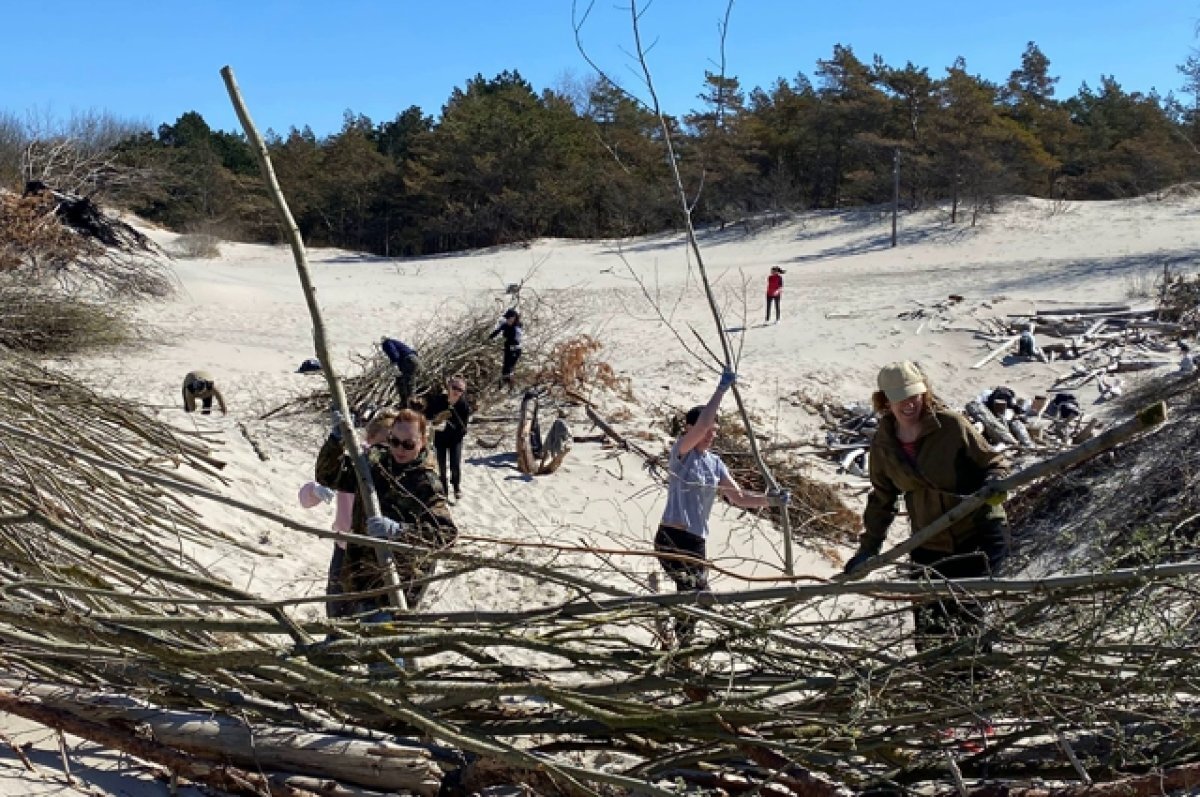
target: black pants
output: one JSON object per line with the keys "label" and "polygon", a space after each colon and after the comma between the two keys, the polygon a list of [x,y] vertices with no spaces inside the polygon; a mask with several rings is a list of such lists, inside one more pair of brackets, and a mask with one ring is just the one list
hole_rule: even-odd
{"label": "black pants", "polygon": [[773,304],[775,311],[775,317],[778,322],[780,315],[780,304],[781,296],[777,295],[776,297],[768,296],[766,302],[766,318],[765,320],[769,322],[771,318],[771,310]]}
{"label": "black pants", "polygon": [[501,379],[502,383],[507,383],[511,386],[516,365],[521,356],[522,349],[518,347],[505,347],[503,357]]}
{"label": "black pants", "polygon": [[201,400],[202,407],[201,414],[211,414],[211,411],[213,403],[213,397],[210,395]]}
{"label": "black pants", "polygon": [[[328,569],[326,595],[332,598],[343,594],[342,577],[342,569],[345,558],[345,549],[339,545],[335,545]],[[353,613],[354,606],[350,602],[338,600],[327,600],[326,605],[326,616],[331,619],[347,616]]]}
{"label": "black pants", "polygon": [[[914,606],[915,644],[919,651],[929,650],[954,641],[975,637],[978,641],[977,653],[990,653],[991,644],[978,639],[986,619],[986,609],[983,603],[968,595],[942,597]],[[919,566],[911,577],[915,579],[928,579],[935,582],[988,576],[991,572],[987,556],[982,551],[960,554],[951,554],[918,548],[911,555],[912,563]]]}
{"label": "black pants", "polygon": [[[673,555],[658,558],[663,569],[675,583],[677,592],[694,592],[698,594],[709,591],[706,539],[683,530],[660,524],[655,539],[654,544],[656,553]],[[686,641],[694,631],[696,620],[690,617],[683,617],[676,622],[676,634],[681,641]],[[692,557],[683,560],[682,556]]]}
{"label": "black pants", "polygon": [[[675,583],[678,592],[696,591],[700,592],[709,590],[705,539],[689,532],[660,524],[654,542],[656,552],[673,555],[669,557],[659,557],[660,566]],[[691,560],[676,557],[689,556]]]}
{"label": "black pants", "polygon": [[461,466],[463,438],[458,436],[454,436],[437,433],[434,437],[434,443],[443,491],[449,496],[449,485],[452,485],[456,494],[460,491],[461,481]]}
{"label": "black pants", "polygon": [[396,365],[398,373],[395,379],[395,385],[398,395],[398,405],[402,408],[407,408],[414,391],[416,377],[419,369],[419,360],[414,354]]}

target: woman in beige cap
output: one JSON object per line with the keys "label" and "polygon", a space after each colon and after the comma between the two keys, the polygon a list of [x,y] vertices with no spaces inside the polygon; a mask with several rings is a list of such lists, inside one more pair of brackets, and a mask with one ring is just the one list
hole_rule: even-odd
{"label": "woman in beige cap", "polygon": [[[949,410],[936,399],[922,370],[912,361],[887,364],[878,374],[878,388],[871,400],[881,419],[870,449],[871,489],[863,519],[865,528],[858,551],[845,566],[848,573],[879,552],[897,512],[898,499],[903,498],[913,533],[927,526],[984,485],[1005,475],[1005,462],[963,416]],[[987,504],[912,551],[912,562],[922,568],[922,576],[947,579],[979,577],[994,573],[1008,553],[1008,522],[1002,506]],[[915,615],[918,648],[938,644],[938,638],[969,631],[983,621],[981,605],[947,600],[916,606]]]}

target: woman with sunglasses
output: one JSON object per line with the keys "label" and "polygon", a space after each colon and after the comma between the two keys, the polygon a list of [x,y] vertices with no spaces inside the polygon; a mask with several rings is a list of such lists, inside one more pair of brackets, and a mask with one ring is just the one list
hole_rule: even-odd
{"label": "woman with sunglasses", "polygon": [[462,445],[467,432],[471,410],[466,398],[466,381],[462,376],[456,375],[447,380],[445,391],[427,399],[423,415],[436,427],[433,440],[443,491],[449,497],[449,485],[453,485],[455,501],[461,500],[461,467]]}
{"label": "woman with sunglasses", "polygon": [[[351,532],[383,538],[418,546],[418,550],[392,553],[396,569],[409,610],[417,608],[436,564],[436,552],[454,543],[458,533],[435,470],[428,462],[426,418],[412,409],[402,409],[397,414],[386,440],[386,446],[373,446],[368,454],[370,470],[382,516],[367,518],[360,497],[356,497],[352,515]],[[348,544],[340,574],[344,593],[378,590],[386,584],[376,555],[371,546]],[[358,492],[353,462],[344,454],[339,432],[334,431],[317,454],[316,480],[324,486],[341,491]],[[390,610],[387,596],[358,599],[356,613],[374,613],[382,617]]]}

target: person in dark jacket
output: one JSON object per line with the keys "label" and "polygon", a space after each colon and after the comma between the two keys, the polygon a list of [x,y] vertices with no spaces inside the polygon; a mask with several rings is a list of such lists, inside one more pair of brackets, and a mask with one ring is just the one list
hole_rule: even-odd
{"label": "person in dark jacket", "polygon": [[381,349],[396,369],[395,385],[398,395],[397,403],[402,408],[407,408],[412,397],[419,365],[419,358],[416,350],[403,342],[383,335],[380,341]]}
{"label": "person in dark jacket", "polygon": [[[382,516],[366,518],[361,496],[357,496],[357,482],[352,460],[344,452],[339,430],[332,433],[319,452],[315,470],[316,481],[332,490],[356,493],[352,514],[351,533],[382,537],[417,546],[417,551],[393,554],[397,574],[409,609],[417,608],[435,567],[437,551],[453,544],[458,533],[435,471],[428,463],[426,418],[414,410],[404,409],[399,411],[388,435],[386,447],[373,446],[367,457]],[[374,548],[364,545],[347,544],[340,574],[343,594],[377,590],[386,585]],[[354,614],[371,613],[382,616],[393,608],[386,596],[358,598]]]}
{"label": "person in dark jacket", "polygon": [[[936,399],[923,372],[911,361],[886,365],[878,374],[878,390],[871,399],[881,417],[869,454],[871,488],[863,518],[865,529],[857,552],[844,567],[847,574],[879,552],[903,498],[913,533],[924,528],[960,503],[962,498],[1007,475],[1004,461],[964,417],[947,409]],[[994,575],[1008,554],[1008,531],[1006,514],[998,501],[983,506],[911,552],[912,563],[919,567],[917,578],[950,579]],[[916,642],[920,649],[935,646],[949,637],[975,634],[983,621],[983,605],[963,599],[943,599],[915,607]]]}
{"label": "person in dark jacket", "polygon": [[504,344],[504,350],[500,386],[507,387],[510,392],[515,388],[514,370],[522,352],[523,327],[519,312],[514,308],[509,308],[504,314],[502,320],[489,336],[489,340],[503,334]]}
{"label": "person in dark jacket", "polygon": [[461,499],[461,467],[462,447],[471,413],[466,397],[467,382],[463,377],[457,375],[447,380],[445,392],[431,396],[426,400],[424,415],[435,428],[433,440],[443,492],[449,496],[449,486],[453,486],[455,500]]}
{"label": "person in dark jacket", "polygon": [[183,380],[182,395],[185,411],[190,413],[195,410],[197,402],[201,403],[201,414],[210,414],[215,397],[222,414],[226,414],[227,410],[224,398],[219,390],[215,385],[213,378],[205,371],[194,371],[188,373]]}

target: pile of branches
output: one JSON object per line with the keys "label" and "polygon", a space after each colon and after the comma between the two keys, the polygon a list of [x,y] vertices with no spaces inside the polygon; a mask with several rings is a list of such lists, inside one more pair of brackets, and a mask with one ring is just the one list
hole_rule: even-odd
{"label": "pile of branches", "polygon": [[[537,794],[665,794],[704,789],[736,794],[829,795],[987,777],[1017,789],[1032,779],[1109,780],[1152,771],[1159,780],[1200,759],[1193,682],[1200,655],[1194,643],[1198,565],[1188,562],[1124,572],[1099,561],[1088,574],[1045,579],[947,584],[907,578],[847,583],[795,583],[713,595],[658,595],[632,585],[631,552],[600,555],[579,546],[589,570],[568,566],[569,543],[517,553],[511,542],[482,536],[443,553],[441,578],[536,582],[541,605],[402,614],[389,623],[301,620],[296,611],[314,599],[261,599],[211,577],[180,552],[179,539],[229,543],[190,510],[198,497],[319,537],[338,537],[225,496],[171,470],[183,463],[211,484],[220,474],[203,446],[47,372],[18,363],[0,381],[1,444],[14,463],[0,482],[0,638],[7,681],[0,690],[0,708],[127,751],[176,774],[236,794],[465,794],[496,783],[527,783]],[[916,650],[905,623],[913,603],[936,594],[949,601],[990,603],[983,631]],[[687,647],[664,649],[654,631],[671,615],[697,617],[701,631]]]}
{"label": "pile of branches", "polygon": [[134,338],[124,315],[128,301],[168,296],[173,290],[173,281],[163,266],[165,256],[150,240],[123,222],[104,213],[86,198],[67,195],[42,187],[20,197],[0,190],[0,344],[11,349],[41,352],[69,352],[124,342]]}
{"label": "pile of branches", "polygon": [[[403,340],[419,352],[420,368],[415,382],[414,397],[442,390],[446,379],[457,374],[467,378],[470,401],[477,411],[493,406],[504,398],[501,386],[502,340],[488,338],[499,322],[500,313],[493,307],[477,306],[468,308],[456,315],[439,313],[440,322],[422,328]],[[518,384],[524,384],[541,373],[545,358],[567,334],[575,321],[570,315],[557,313],[549,306],[535,299],[522,303],[520,309],[526,332],[523,355],[516,372]],[[396,369],[377,346],[371,353],[354,358],[353,373],[344,374],[343,384],[351,408],[356,412],[393,405],[398,399],[395,383]],[[330,402],[328,390],[323,383],[317,390],[268,411],[263,417],[327,413]],[[381,335],[391,331],[381,329]]]}
{"label": "pile of branches", "polygon": [[1200,275],[1193,275],[1190,279],[1184,274],[1166,277],[1161,289],[1158,304],[1158,320],[1176,323],[1194,333],[1200,328]]}

